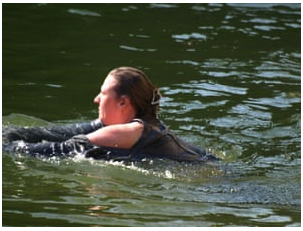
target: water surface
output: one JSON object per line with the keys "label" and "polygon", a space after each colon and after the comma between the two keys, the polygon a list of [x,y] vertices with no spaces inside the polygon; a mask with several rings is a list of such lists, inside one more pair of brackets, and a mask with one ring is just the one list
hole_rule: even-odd
{"label": "water surface", "polygon": [[178,136],[198,146],[204,147],[219,156],[222,160],[218,166],[185,164],[166,160],[144,161],[140,163],[117,163],[87,160],[79,158],[62,160],[50,159],[38,159],[2,153],[2,226],[301,226],[301,4],[2,4],[2,10],[2,68],[2,128],[15,125],[26,126],[41,126],[53,123],[63,124],[95,119],[97,115],[97,106],[92,103],[106,74],[116,66],[132,66],[142,69],[161,90],[163,95],[160,118]]}

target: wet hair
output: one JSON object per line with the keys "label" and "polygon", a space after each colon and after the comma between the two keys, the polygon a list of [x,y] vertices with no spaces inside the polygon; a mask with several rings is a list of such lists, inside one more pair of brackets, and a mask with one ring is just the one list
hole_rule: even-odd
{"label": "wet hair", "polygon": [[158,88],[152,84],[150,80],[144,72],[135,68],[129,67],[120,67],[112,70],[109,74],[113,76],[118,82],[115,88],[118,97],[125,95],[129,96],[131,105],[135,108],[137,114],[136,115],[137,118],[141,118],[149,121],[157,118],[161,96],[160,92]]}

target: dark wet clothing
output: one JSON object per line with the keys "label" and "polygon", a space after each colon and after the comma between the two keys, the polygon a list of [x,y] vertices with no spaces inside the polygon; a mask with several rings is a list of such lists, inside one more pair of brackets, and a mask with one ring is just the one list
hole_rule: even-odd
{"label": "dark wet clothing", "polygon": [[98,119],[91,122],[85,123],[79,123],[60,126],[61,125],[55,125],[44,127],[31,127],[27,128],[19,127],[10,127],[3,129],[2,133],[3,143],[2,145],[4,150],[11,152],[21,153],[33,156],[50,157],[56,156],[57,157],[72,157],[79,153],[82,154],[87,150],[94,147],[88,140],[85,135],[104,127]]}
{"label": "dark wet clothing", "polygon": [[178,161],[192,162],[196,162],[212,160],[218,160],[216,157],[208,153],[203,149],[197,148],[182,141],[173,135],[162,123],[158,121],[157,125],[153,125],[136,118],[133,122],[141,122],[144,126],[142,135],[136,144],[131,149],[126,149],[98,146],[91,144],[85,135],[103,127],[102,123],[98,119],[89,123],[60,126],[21,128],[10,131],[3,135],[4,140],[11,142],[5,146],[5,150],[21,153],[33,156],[54,157],[72,157],[78,154],[83,155],[88,158],[107,160],[122,160],[139,161],[145,158],[149,159],[156,158],[166,158]]}

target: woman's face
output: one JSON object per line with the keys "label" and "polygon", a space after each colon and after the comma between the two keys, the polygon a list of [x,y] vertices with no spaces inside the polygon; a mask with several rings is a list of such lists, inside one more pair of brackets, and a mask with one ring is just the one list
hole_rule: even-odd
{"label": "woman's face", "polygon": [[121,123],[121,107],[119,107],[120,103],[119,99],[114,89],[117,83],[116,79],[111,75],[108,75],[104,81],[103,85],[101,86],[101,90],[99,94],[95,97],[94,102],[98,104],[99,105],[98,110],[99,108],[99,118],[102,123],[106,125],[109,125]]}

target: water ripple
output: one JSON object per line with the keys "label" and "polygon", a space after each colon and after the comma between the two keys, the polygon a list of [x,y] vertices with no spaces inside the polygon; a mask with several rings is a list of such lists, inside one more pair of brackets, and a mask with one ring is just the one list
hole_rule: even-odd
{"label": "water ripple", "polygon": [[93,11],[81,9],[76,9],[70,8],[72,9],[68,9],[68,12],[74,14],[88,16],[100,17],[101,15],[102,14]]}

